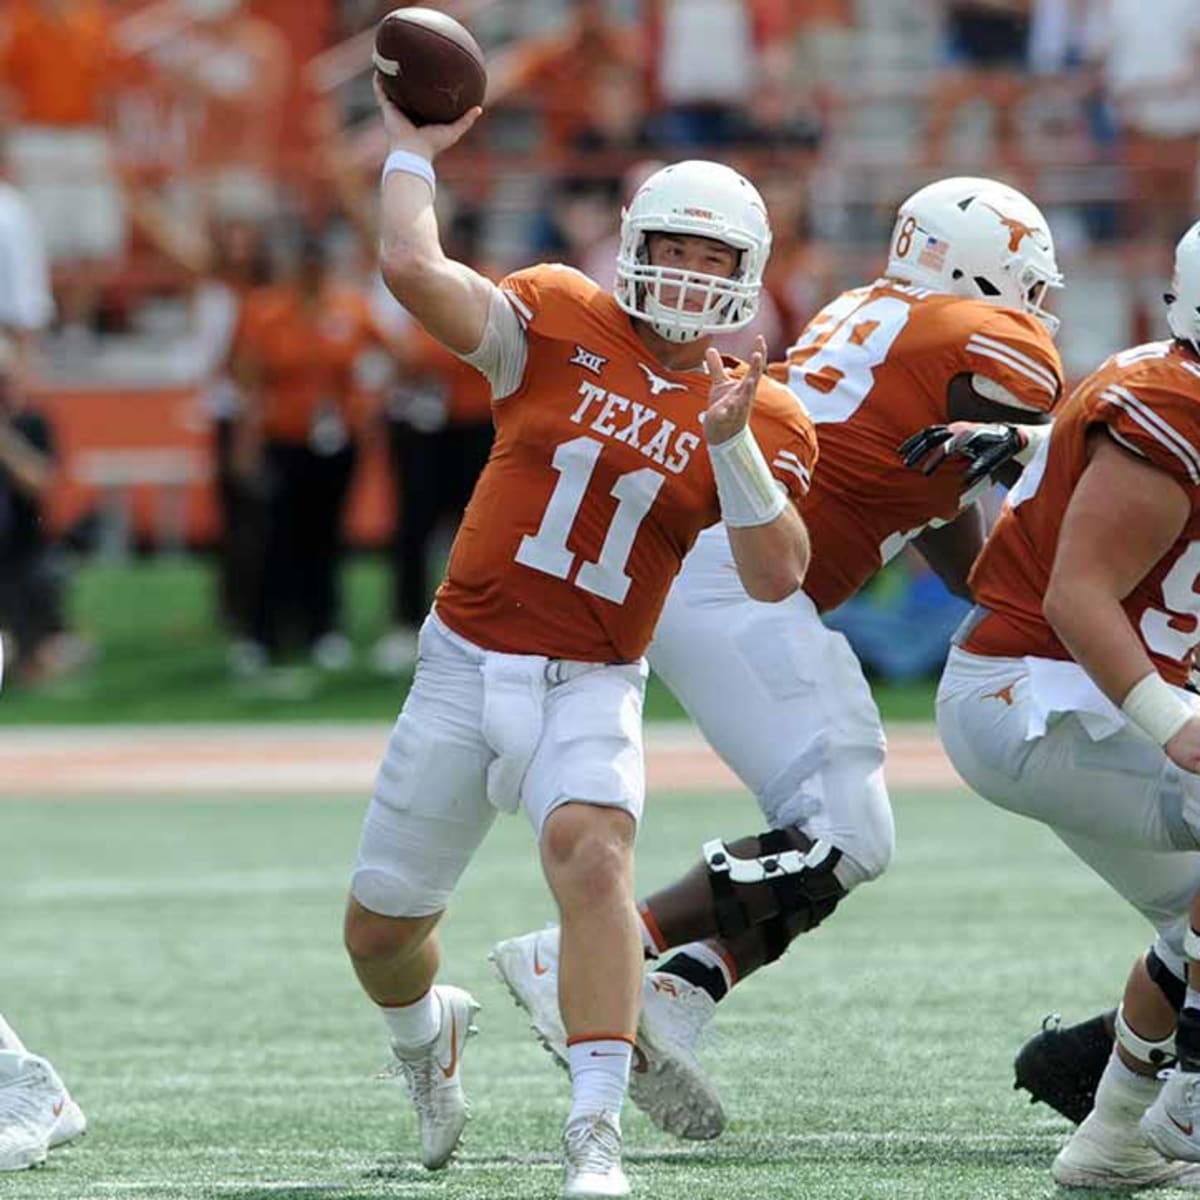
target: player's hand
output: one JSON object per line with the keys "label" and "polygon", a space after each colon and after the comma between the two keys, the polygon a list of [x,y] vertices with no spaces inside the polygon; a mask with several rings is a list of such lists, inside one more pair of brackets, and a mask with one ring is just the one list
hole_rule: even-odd
{"label": "player's hand", "polygon": [[746,374],[739,379],[728,375],[719,351],[710,346],[706,352],[706,361],[710,378],[710,388],[704,424],[705,437],[710,444],[716,445],[729,440],[746,427],[755,395],[764,370],[766,358],[766,342],[759,335]]}
{"label": "player's hand", "polygon": [[469,131],[483,111],[479,106],[471,108],[452,124],[415,126],[387,96],[382,87],[379,77],[375,75],[371,81],[382,117],[391,150],[406,150],[431,160],[455,144]]}
{"label": "player's hand", "polygon": [[1164,750],[1175,765],[1191,773],[1200,774],[1200,716],[1194,716],[1186,722],[1180,730],[1166,743]]}
{"label": "player's hand", "polygon": [[902,443],[897,451],[908,469],[920,469],[925,476],[930,476],[950,458],[957,456],[967,459],[970,464],[964,475],[964,482],[970,485],[995,472],[1028,446],[1028,438],[1020,425],[955,422],[948,425],[935,425],[925,428]]}

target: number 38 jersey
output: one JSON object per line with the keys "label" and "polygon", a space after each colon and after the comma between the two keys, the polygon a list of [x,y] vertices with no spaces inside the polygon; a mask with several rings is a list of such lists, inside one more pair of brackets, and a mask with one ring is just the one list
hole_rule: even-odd
{"label": "number 38 jersey", "polygon": [[[701,529],[720,520],[717,492],[701,423],[710,388],[706,372],[672,372],[653,360],[628,317],[608,293],[571,268],[544,265],[511,275],[499,286],[516,316],[503,348],[508,360],[525,363],[518,383],[492,405],[496,434],[491,455],[466,511],[435,604],[439,615],[453,630],[486,649],[599,662],[633,661],[645,651],[671,583]],[[751,425],[774,475],[796,501],[806,492],[818,451],[812,423],[791,391],[764,378],[752,408]],[[744,373],[746,365],[726,359],[733,374]]]}
{"label": "number 38 jersey", "polygon": [[1005,657],[1072,658],[1043,616],[1042,605],[1056,551],[1062,519],[1088,461],[1087,438],[1091,431],[1104,428],[1115,441],[1173,477],[1190,495],[1193,510],[1178,539],[1125,599],[1122,606],[1159,672],[1172,684],[1185,684],[1195,646],[1200,643],[1200,435],[1200,362],[1188,351],[1169,341],[1139,346],[1113,356],[1081,384],[1056,418],[1053,435],[1023,473],[972,571],[971,584],[977,602],[990,611],[971,634],[964,647],[976,654]]}
{"label": "number 38 jersey", "polygon": [[948,423],[947,397],[950,381],[959,375],[984,376],[1010,393],[1002,402],[1040,412],[1052,410],[1062,391],[1062,367],[1056,348],[1042,324],[1026,313],[883,279],[843,294],[816,315],[784,362],[771,371],[799,396],[817,424],[822,464],[802,510],[812,542],[812,561],[804,587],[821,612],[830,610],[851,596],[910,540],[929,527],[948,523],[973,496],[964,495],[962,480],[965,465],[948,464],[929,478],[903,467],[896,450],[905,439],[929,425]]}

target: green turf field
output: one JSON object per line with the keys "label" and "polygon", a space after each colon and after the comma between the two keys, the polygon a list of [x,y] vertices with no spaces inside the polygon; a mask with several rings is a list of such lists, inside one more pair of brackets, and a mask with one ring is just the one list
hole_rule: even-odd
{"label": "green turf field", "polygon": [[[0,1200],[74,1200],[111,1197],[360,1200],[383,1198],[522,1200],[558,1196],[557,1141],[568,1098],[565,1076],[553,1068],[484,961],[490,943],[550,917],[525,825],[502,819],[465,882],[446,931],[447,980],[467,985],[485,1005],[464,1068],[476,1111],[459,1162],[435,1177],[414,1165],[414,1121],[398,1088],[371,1077],[386,1059],[381,1027],[353,983],[339,946],[340,906],[361,812],[358,800],[252,800],[1,802],[2,1008],[33,1047],[53,1057],[93,1122],[84,1143],[52,1155],[47,1169],[0,1178]],[[778,965],[732,994],[705,1054],[734,1114],[730,1131],[717,1143],[693,1147],[661,1135],[634,1109],[625,1122],[635,1196],[687,1200],[770,1198],[1016,1200],[1055,1196],[1047,1166],[1068,1124],[1011,1092],[1011,1054],[1052,1007],[1074,1019],[1113,1002],[1147,931],[1044,831],[962,794],[897,795],[900,853],[890,878],[865,889]],[[758,823],[749,803],[696,795],[652,796],[639,851],[641,885],[659,884],[692,858],[703,833],[745,833]]]}
{"label": "green turf field", "polygon": [[[345,604],[348,631],[359,653],[355,666],[344,674],[328,675],[300,663],[275,678],[249,688],[232,682],[225,668],[226,639],[213,616],[213,584],[210,564],[202,558],[143,560],[120,565],[90,564],[80,569],[72,595],[74,626],[93,640],[99,653],[93,667],[37,692],[7,687],[0,695],[0,724],[142,721],[224,720],[391,719],[402,699],[408,682],[381,678],[372,673],[367,662],[369,648],[385,628],[388,610],[388,581],[379,557],[363,555],[351,559],[346,575]],[[878,688],[877,698],[886,718],[929,720],[933,707],[931,682]],[[653,680],[646,699],[649,719],[681,716],[680,710],[666,689]]]}

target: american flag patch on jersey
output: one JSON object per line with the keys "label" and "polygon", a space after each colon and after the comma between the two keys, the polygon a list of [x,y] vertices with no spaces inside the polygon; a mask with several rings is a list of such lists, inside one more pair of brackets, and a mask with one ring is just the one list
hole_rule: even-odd
{"label": "american flag patch on jersey", "polygon": [[939,271],[944,267],[949,247],[949,243],[930,234],[918,257],[918,265],[932,270]]}

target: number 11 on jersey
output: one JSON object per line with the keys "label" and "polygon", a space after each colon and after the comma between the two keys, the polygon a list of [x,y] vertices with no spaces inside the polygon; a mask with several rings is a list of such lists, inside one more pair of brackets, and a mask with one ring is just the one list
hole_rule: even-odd
{"label": "number 11 on jersey", "polygon": [[[596,439],[583,436],[558,445],[551,464],[559,476],[536,535],[524,535],[515,557],[518,563],[560,579],[568,579],[578,557],[566,545],[604,445]],[[581,564],[574,582],[577,587],[617,604],[623,603],[632,581],[625,569],[637,533],[666,477],[647,467],[620,475],[609,492],[619,503],[605,537],[598,560]]]}

